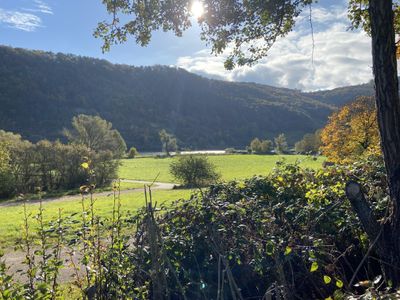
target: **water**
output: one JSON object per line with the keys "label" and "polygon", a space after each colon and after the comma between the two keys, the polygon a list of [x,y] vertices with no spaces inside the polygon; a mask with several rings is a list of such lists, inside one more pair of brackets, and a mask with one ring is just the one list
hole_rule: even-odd
{"label": "water", "polygon": [[[182,155],[186,155],[195,154],[193,155],[200,154],[217,155],[221,155],[226,154],[225,150],[198,150],[194,151],[182,151],[178,154]],[[143,157],[161,156],[166,154],[163,152],[142,152],[139,154]],[[171,156],[177,155],[177,153],[175,152],[170,152]]]}

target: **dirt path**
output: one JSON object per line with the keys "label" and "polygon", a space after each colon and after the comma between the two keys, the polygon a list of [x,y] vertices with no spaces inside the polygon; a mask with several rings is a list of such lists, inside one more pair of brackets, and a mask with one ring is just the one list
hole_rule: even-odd
{"label": "dirt path", "polygon": [[[147,185],[151,185],[153,190],[172,190],[177,184],[172,183],[156,182],[143,181],[137,180],[125,179],[121,179],[121,182],[135,183],[140,184]],[[41,199],[42,203],[67,201],[81,199],[80,193],[75,195],[70,195],[58,197],[51,198],[47,198]],[[5,207],[16,206],[21,205],[21,201],[8,201],[0,203],[0,207]],[[121,190],[120,193],[121,195],[133,193],[142,192],[144,188],[136,188]],[[111,191],[102,192],[94,193],[94,196],[99,197],[105,196],[109,196],[113,192]],[[34,200],[28,200],[30,204],[39,203],[41,200],[36,199]]]}
{"label": "dirt path", "polygon": [[[24,283],[28,281],[27,276],[25,275],[21,275],[21,270],[25,270],[28,268],[24,262],[27,253],[20,251],[10,251],[6,252],[2,258],[6,264],[8,268],[7,274],[13,275],[14,279]],[[74,281],[73,275],[77,272],[74,268],[71,263],[71,259],[66,249],[62,249],[61,255],[63,262],[63,266],[60,270],[58,278],[60,283],[66,283]],[[75,255],[72,259],[77,266],[80,266],[79,273],[80,277],[85,272],[79,261],[80,260],[80,256]],[[39,263],[41,261],[41,257],[35,256],[36,263]]]}
{"label": "dirt path", "polygon": [[[16,274],[16,278],[24,282],[27,279],[23,276],[19,275],[18,274],[17,270],[26,269],[26,267],[23,263],[25,257],[25,253],[21,251],[15,251],[10,249],[10,251],[5,251],[5,255],[2,258],[10,268],[9,271],[10,274]],[[154,182],[144,181],[125,179],[121,179],[121,183],[122,182],[136,183],[146,185],[151,185],[153,190],[171,190],[177,185],[172,183]],[[69,259],[70,258],[66,258],[64,262],[67,267],[61,269],[59,278],[61,282],[71,282],[74,269],[70,266]],[[52,198],[42,199],[42,202],[53,202],[70,201],[80,199],[82,195],[78,194],[76,195],[72,195]],[[131,189],[121,190],[120,193],[125,194],[143,192],[143,188],[133,188]],[[0,203],[0,207],[4,207],[15,206],[21,205],[21,202],[15,201],[11,202],[6,202]],[[100,192],[93,194],[98,197],[111,195],[112,191],[108,191],[106,192]],[[39,200],[30,200],[29,203],[39,203]],[[63,257],[67,257],[64,249],[63,253]],[[78,258],[75,257],[74,260]]]}

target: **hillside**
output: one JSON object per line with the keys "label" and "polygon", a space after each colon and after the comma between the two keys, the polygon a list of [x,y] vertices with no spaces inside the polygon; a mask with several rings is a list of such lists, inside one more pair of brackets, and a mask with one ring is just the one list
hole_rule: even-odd
{"label": "hillside", "polygon": [[77,56],[19,49],[2,46],[0,52],[0,129],[17,132],[33,142],[45,138],[52,140],[62,138],[62,129],[68,127],[73,116],[79,114],[98,115],[112,122],[115,128],[119,130],[129,146],[135,145],[140,150],[159,150],[158,130],[164,128],[176,135],[181,146],[195,148],[209,148],[242,147],[247,144],[252,137],[271,138],[282,132],[287,134],[290,142],[294,142],[306,133],[322,127],[337,104],[341,104],[360,92],[353,87],[346,88],[337,92],[331,91],[306,94],[295,90],[285,89],[250,83],[235,83],[207,79],[180,69],[161,66],[147,67],[135,67],[123,65],[115,65],[103,60]]}
{"label": "hillside", "polygon": [[322,102],[325,103],[337,106],[342,106],[347,103],[353,100],[358,96],[362,95],[363,96],[374,96],[374,90],[373,83],[371,82],[365,84],[353,86],[337,88],[331,90],[312,92],[305,95]]}

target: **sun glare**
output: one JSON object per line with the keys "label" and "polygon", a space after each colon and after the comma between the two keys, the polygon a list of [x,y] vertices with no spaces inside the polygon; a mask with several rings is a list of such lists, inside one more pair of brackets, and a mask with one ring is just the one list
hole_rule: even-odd
{"label": "sun glare", "polygon": [[191,6],[191,12],[194,17],[198,19],[199,18],[204,14],[204,7],[202,2],[198,1],[194,1]]}

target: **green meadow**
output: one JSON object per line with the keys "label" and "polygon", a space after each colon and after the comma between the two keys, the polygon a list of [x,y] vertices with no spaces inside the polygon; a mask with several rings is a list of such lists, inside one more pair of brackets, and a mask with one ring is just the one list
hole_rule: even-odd
{"label": "green meadow", "polygon": [[[324,157],[317,157],[315,160],[313,157],[301,155],[215,155],[213,156],[208,156],[209,161],[213,163],[216,167],[217,172],[221,173],[221,179],[225,181],[236,180],[242,180],[257,175],[268,175],[276,165],[276,162],[283,161],[290,163],[300,162],[301,166],[307,168],[317,168],[321,167],[322,163],[325,159]],[[156,180],[162,182],[175,182],[169,171],[170,162],[178,158],[149,158],[145,158],[139,158],[122,160],[119,175],[120,178],[150,181]]]}

